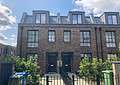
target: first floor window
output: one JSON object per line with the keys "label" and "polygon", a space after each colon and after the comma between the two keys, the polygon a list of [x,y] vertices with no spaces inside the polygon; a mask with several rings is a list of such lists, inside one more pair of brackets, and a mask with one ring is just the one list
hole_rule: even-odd
{"label": "first floor window", "polygon": [[48,41],[51,42],[55,42],[55,30],[49,30],[48,33]]}
{"label": "first floor window", "polygon": [[71,31],[66,31],[68,30],[64,31],[64,42],[70,42],[71,38]]}
{"label": "first floor window", "polygon": [[38,55],[37,53],[28,53],[27,55],[27,59],[34,60],[32,61],[37,61]]}
{"label": "first floor window", "polygon": [[29,30],[31,31],[27,31],[27,47],[38,47],[38,31],[34,30]]}
{"label": "first floor window", "polygon": [[106,46],[109,47],[116,47],[115,32],[110,31],[112,32],[107,32],[105,33],[106,41]]}
{"label": "first floor window", "polygon": [[80,46],[90,46],[91,40],[90,35],[90,31],[81,31],[80,34]]}
{"label": "first floor window", "polygon": [[107,59],[111,61],[112,59],[117,58],[117,54],[113,54],[109,53],[108,55],[107,53]]}

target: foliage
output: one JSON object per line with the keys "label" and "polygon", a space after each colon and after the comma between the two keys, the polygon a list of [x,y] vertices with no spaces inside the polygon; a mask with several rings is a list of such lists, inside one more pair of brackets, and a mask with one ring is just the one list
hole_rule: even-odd
{"label": "foliage", "polygon": [[32,81],[27,83],[30,83],[32,82],[32,85],[33,85],[37,82],[39,81],[40,76],[40,72],[38,70],[41,68],[37,65],[37,61],[33,59],[27,59],[27,62],[25,58],[19,58],[16,60],[16,64],[15,71],[18,72],[24,72],[22,71],[27,72],[28,72],[32,75],[28,76],[27,80],[28,78],[28,81]]}
{"label": "foliage", "polygon": [[39,73],[40,68],[37,63],[37,59],[33,59],[31,58],[26,60],[26,58],[17,57],[13,56],[5,56],[7,57],[2,57],[1,56],[0,61],[5,62],[14,62],[16,64],[15,67],[15,72],[29,72],[30,74],[31,75],[27,77],[27,81],[28,85],[30,85],[31,82],[33,84],[31,85],[36,85],[36,82],[38,82],[40,77],[40,71]]}
{"label": "foliage", "polygon": [[79,69],[79,74],[81,77],[94,78],[96,77],[96,75],[100,77],[101,79],[102,77],[102,73],[103,75],[102,71],[107,70],[112,70],[112,61],[116,61],[120,59],[116,58],[111,59],[113,60],[108,60],[102,61],[102,59],[97,60],[99,59],[95,58],[93,58],[92,61],[89,61],[89,59],[85,57],[86,58],[82,59],[82,61],[80,63],[79,67],[80,71]]}

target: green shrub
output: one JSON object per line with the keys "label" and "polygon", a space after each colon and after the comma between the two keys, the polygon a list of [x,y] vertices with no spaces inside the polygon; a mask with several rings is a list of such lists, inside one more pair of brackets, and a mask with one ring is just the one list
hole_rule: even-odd
{"label": "green shrub", "polygon": [[98,77],[102,78],[102,73],[103,75],[102,71],[107,70],[112,70],[112,61],[115,61],[119,59],[113,58],[110,62],[110,60],[101,61],[103,60],[101,59],[98,60],[97,58],[93,58],[90,62],[89,59],[85,57],[85,58],[81,60],[79,67],[79,74],[81,77],[94,78],[97,76],[100,76]]}
{"label": "green shrub", "polygon": [[38,82],[40,77],[40,71],[39,73],[40,67],[37,62],[37,59],[33,59],[31,58],[26,60],[26,58],[24,58],[13,56],[5,56],[7,57],[2,57],[1,56],[0,61],[5,62],[14,62],[15,64],[15,72],[29,72],[30,74],[31,75],[27,77],[27,84],[30,85],[31,81],[32,83],[32,85],[36,85],[36,82]]}

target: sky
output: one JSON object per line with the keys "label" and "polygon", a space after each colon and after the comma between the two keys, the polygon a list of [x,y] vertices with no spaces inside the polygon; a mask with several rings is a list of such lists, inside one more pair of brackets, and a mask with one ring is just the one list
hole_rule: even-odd
{"label": "sky", "polygon": [[35,10],[48,10],[52,13],[50,14],[55,14],[60,11],[61,15],[67,15],[68,11],[73,10],[73,11],[77,10],[81,10],[86,12],[86,14],[94,13],[92,14],[97,15],[104,13],[102,12],[107,11],[120,11],[120,0],[0,0],[0,43],[6,44],[9,45],[16,46],[17,42],[17,23],[19,23],[23,12],[27,12],[28,14],[32,14],[32,11]]}

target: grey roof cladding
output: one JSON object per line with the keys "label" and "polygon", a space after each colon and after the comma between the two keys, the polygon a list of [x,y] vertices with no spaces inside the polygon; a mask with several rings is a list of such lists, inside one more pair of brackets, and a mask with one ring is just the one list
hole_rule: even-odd
{"label": "grey roof cladding", "polygon": [[[46,17],[47,21],[46,25],[47,24],[72,24],[72,15],[77,14],[83,15],[82,16],[82,22],[84,22],[80,24],[107,24],[108,24],[108,20],[107,16],[110,15],[115,15],[117,18],[117,24],[120,24],[120,17],[119,12],[104,12],[101,16],[97,17],[96,16],[92,17],[94,18],[94,23],[92,21],[90,17],[91,16],[86,15],[88,16],[85,16],[85,12],[81,11],[70,11],[69,10],[68,15],[64,16],[59,15],[58,17],[58,15],[52,16],[54,15],[51,16],[49,12],[50,11],[42,10],[34,10],[32,15],[28,15],[25,11],[25,14],[24,12],[20,23],[35,23],[35,15],[38,14],[42,14],[40,13],[44,14],[43,13],[47,15]],[[59,19],[60,17],[60,21]]]}

